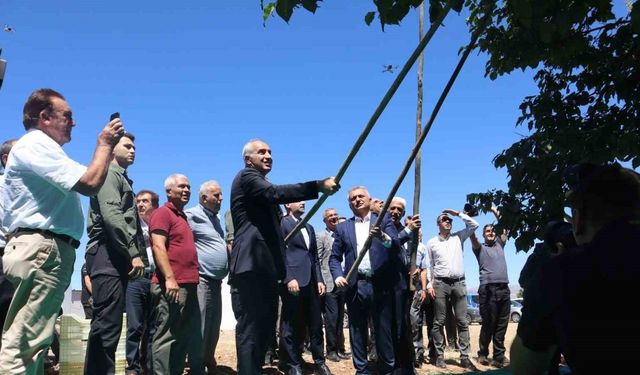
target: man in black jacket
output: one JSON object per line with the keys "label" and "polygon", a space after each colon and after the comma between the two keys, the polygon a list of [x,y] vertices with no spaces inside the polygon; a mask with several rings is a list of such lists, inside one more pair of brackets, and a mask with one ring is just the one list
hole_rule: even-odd
{"label": "man in black jacket", "polygon": [[277,285],[286,277],[284,243],[280,226],[280,211],[277,205],[292,202],[317,198],[319,192],[332,194],[340,188],[332,176],[323,180],[287,185],[273,185],[265,177],[271,171],[272,163],[271,150],[268,144],[260,140],[251,140],[243,148],[245,168],[239,172],[232,183],[231,194],[231,210],[235,232],[235,236],[230,259],[230,269],[229,282],[231,286],[232,305],[237,322],[236,333],[237,367],[239,375],[256,375],[260,373],[266,351],[268,339],[272,336],[277,316]]}

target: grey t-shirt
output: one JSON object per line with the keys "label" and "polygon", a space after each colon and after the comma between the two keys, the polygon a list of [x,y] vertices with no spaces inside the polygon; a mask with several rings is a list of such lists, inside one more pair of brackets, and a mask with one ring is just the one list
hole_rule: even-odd
{"label": "grey t-shirt", "polygon": [[482,244],[479,250],[473,249],[473,251],[478,261],[480,276],[480,285],[483,285],[491,283],[508,283],[508,277],[506,261],[503,248],[505,243],[498,237],[492,246],[489,246],[485,243]]}

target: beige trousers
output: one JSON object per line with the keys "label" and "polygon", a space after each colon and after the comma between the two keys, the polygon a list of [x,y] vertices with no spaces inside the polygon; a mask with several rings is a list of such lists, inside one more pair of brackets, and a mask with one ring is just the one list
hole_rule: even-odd
{"label": "beige trousers", "polygon": [[64,298],[64,293],[70,284],[76,253],[72,246],[53,237],[37,233],[21,233],[12,238],[7,244],[3,258],[3,269],[6,276],[14,285],[15,291],[4,325],[0,353],[0,375],[16,374],[37,375],[44,373],[44,357],[52,341],[54,325]]}

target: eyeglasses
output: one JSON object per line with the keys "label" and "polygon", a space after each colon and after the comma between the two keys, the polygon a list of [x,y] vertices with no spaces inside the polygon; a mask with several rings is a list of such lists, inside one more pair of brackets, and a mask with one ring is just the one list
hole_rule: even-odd
{"label": "eyeglasses", "polygon": [[440,223],[447,222],[451,223],[452,221],[452,219],[447,217],[443,218],[439,220]]}
{"label": "eyeglasses", "polygon": [[73,120],[72,112],[68,111],[62,111],[64,112],[59,112],[57,113],[61,113],[63,117],[67,119],[70,122],[74,121]]}

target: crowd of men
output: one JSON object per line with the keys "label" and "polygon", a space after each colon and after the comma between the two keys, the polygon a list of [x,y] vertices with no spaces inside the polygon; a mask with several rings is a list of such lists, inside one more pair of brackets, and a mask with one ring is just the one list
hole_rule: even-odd
{"label": "crowd of men", "polygon": [[[23,111],[26,135],[2,144],[2,162],[5,172],[0,178],[0,217],[2,264],[0,278],[0,317],[4,323],[0,351],[0,374],[40,374],[53,337],[55,321],[70,281],[84,221],[79,195],[89,196],[88,240],[82,274],[85,315],[91,319],[84,370],[86,374],[115,374],[115,352],[123,326],[122,312],[127,312],[126,346],[127,374],[181,374],[187,365],[191,374],[216,374],[216,351],[222,315],[221,282],[228,276],[236,325],[237,373],[259,375],[265,362],[273,361],[277,347],[278,368],[289,375],[301,375],[305,347],[310,351],[316,375],[332,375],[325,361],[351,360],[357,374],[371,374],[370,360],[374,360],[379,374],[413,374],[425,361],[446,369],[444,353],[447,316],[454,323],[462,368],[477,370],[470,356],[466,282],[462,247],[468,238],[480,269],[479,301],[482,324],[477,361],[500,368],[509,364],[504,343],[509,314],[510,294],[504,248],[509,232],[496,233],[493,225],[484,225],[481,242],[474,233],[478,225],[469,212],[446,209],[436,217],[437,235],[422,244],[420,215],[406,215],[406,200],[396,196],[388,205],[388,214],[380,217],[385,202],[371,197],[365,185],[350,188],[346,194],[353,217],[341,219],[334,207],[323,210],[324,229],[318,232],[307,223],[294,233],[305,211],[305,201],[337,192],[340,187],[333,177],[279,186],[266,179],[272,167],[271,147],[262,140],[247,141],[242,151],[244,167],[231,183],[231,211],[224,215],[226,234],[221,222],[222,187],[214,179],[200,184],[197,206],[185,209],[191,198],[190,180],[182,174],[171,174],[164,182],[166,203],[160,207],[158,194],[148,190],[135,190],[126,169],[135,162],[135,136],[125,131],[121,119],[112,119],[102,130],[88,168],[70,159],[62,149],[75,125],[69,105],[61,94],[51,89],[38,89],[28,98]],[[621,286],[639,265],[607,257],[601,249],[611,240],[627,250],[623,256],[637,258],[638,222],[640,207],[640,179],[637,173],[618,166],[597,168],[571,187],[576,244],[585,246],[585,251],[572,251],[540,269],[551,277],[539,282],[544,288],[551,280],[582,296],[581,282]],[[535,309],[528,305],[513,348],[517,373],[536,373],[532,361],[549,363],[549,353],[563,353],[574,369],[585,371],[585,358],[599,343],[585,346],[589,339],[581,324],[587,320],[572,321],[576,306],[561,303],[564,293],[534,293],[542,287],[534,285],[531,300],[544,302]],[[347,310],[351,354],[346,349],[343,325]],[[453,232],[453,217],[461,218],[465,228]],[[603,261],[592,274],[584,274],[584,266]],[[623,234],[610,232],[611,221],[623,225]],[[429,343],[426,354],[422,334],[426,323]],[[605,188],[617,192],[615,199],[604,199]],[[492,341],[492,362],[488,357]]]}

